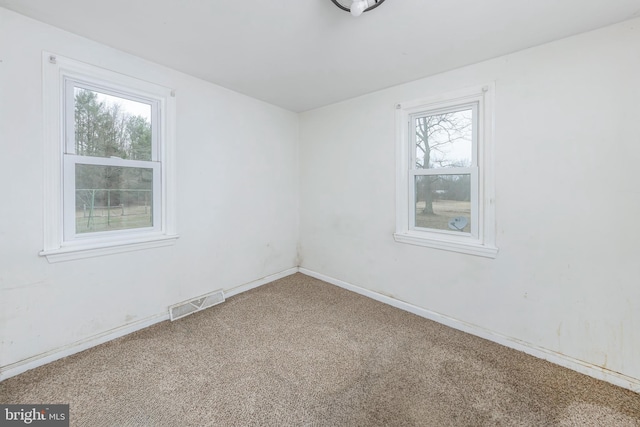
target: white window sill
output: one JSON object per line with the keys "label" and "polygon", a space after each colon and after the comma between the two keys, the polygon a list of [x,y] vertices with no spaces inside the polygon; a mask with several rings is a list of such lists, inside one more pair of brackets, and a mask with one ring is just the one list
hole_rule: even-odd
{"label": "white window sill", "polygon": [[475,242],[454,241],[450,240],[429,238],[415,234],[405,233],[394,233],[394,238],[396,242],[403,243],[462,253],[491,258],[496,258],[499,249],[495,246],[485,245]]}
{"label": "white window sill", "polygon": [[40,251],[39,255],[46,257],[49,263],[54,263],[101,256],[160,247],[173,245],[179,237],[178,235],[162,235],[158,236],[140,238],[98,243],[94,242],[83,244],[64,246],[60,248]]}

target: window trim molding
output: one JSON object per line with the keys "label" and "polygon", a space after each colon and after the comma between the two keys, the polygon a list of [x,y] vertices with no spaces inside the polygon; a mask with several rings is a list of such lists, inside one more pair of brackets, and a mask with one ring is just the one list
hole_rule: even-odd
{"label": "window trim molding", "polygon": [[[396,242],[492,258],[497,257],[498,249],[495,244],[495,206],[493,145],[494,123],[494,104],[495,82],[487,84],[445,93],[435,96],[396,104],[396,230],[393,236]],[[470,103],[478,102],[477,158],[478,176],[478,238],[468,234],[459,235],[437,230],[417,230],[411,227],[410,209],[409,204],[410,198],[409,191],[413,187],[408,180],[412,176],[410,163],[413,158],[410,149],[409,119],[413,115],[423,112],[436,111]]]}
{"label": "window trim molding", "polygon": [[[130,76],[44,51],[42,57],[43,114],[44,128],[44,169],[43,200],[44,230],[43,249],[38,255],[46,257],[50,263],[113,254],[174,244],[179,237],[176,231],[176,166],[175,127],[176,115],[174,90]],[[147,232],[136,231],[117,233],[111,236],[99,236],[71,241],[64,241],[64,156],[66,140],[65,129],[63,125],[65,104],[65,80],[79,78],[83,81],[95,81],[127,88],[127,93],[159,99],[161,120],[157,125],[160,143],[158,160],[162,168],[160,188],[161,208],[162,212],[160,229]]]}

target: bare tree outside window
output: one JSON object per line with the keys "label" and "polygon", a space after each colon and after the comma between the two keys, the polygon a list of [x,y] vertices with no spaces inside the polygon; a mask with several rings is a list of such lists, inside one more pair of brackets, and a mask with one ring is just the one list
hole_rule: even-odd
{"label": "bare tree outside window", "polygon": [[482,86],[469,87],[396,104],[396,231],[393,236],[396,242],[443,250],[494,258],[499,250],[495,246],[495,199],[493,185],[493,105],[495,86],[491,83]]}
{"label": "bare tree outside window", "polygon": [[[448,230],[448,221],[452,218],[460,216],[470,217],[471,178],[470,174],[453,172],[452,168],[469,168],[473,161],[473,110],[469,108],[463,110],[416,117],[414,122],[416,135],[415,168],[419,170],[428,170],[429,174],[419,174],[415,176],[416,206],[416,226]],[[468,226],[459,231],[469,232]]]}

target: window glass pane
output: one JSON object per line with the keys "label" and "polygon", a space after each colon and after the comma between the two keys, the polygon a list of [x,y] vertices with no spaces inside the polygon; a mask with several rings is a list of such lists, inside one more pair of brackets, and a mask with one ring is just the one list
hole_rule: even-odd
{"label": "window glass pane", "polygon": [[415,227],[466,232],[470,232],[471,222],[471,177],[468,173],[459,175],[441,175],[415,176],[416,205],[415,212]]}
{"label": "window glass pane", "polygon": [[152,227],[153,223],[152,207],[153,169],[148,168],[119,167],[81,164],[76,164],[76,196],[75,200],[76,218],[76,233],[81,233]]}
{"label": "window glass pane", "polygon": [[473,126],[473,110],[470,108],[465,110],[425,116],[415,118],[414,122],[416,133],[416,168],[425,168],[468,167],[472,165],[472,158],[473,140],[472,136]]}
{"label": "window glass pane", "polygon": [[75,154],[85,156],[110,157],[114,156],[125,159],[140,160],[152,160],[152,144],[151,105],[97,92],[83,88],[75,87],[74,92],[75,122]]}

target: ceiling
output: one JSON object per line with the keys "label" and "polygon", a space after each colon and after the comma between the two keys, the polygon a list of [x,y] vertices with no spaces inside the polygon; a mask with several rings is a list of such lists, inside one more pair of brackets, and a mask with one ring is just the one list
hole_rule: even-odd
{"label": "ceiling", "polygon": [[99,42],[295,112],[305,111],[371,92],[607,25],[640,16],[640,0],[388,0],[378,8],[357,18],[339,9],[328,0],[93,0],[0,0],[1,6]]}

